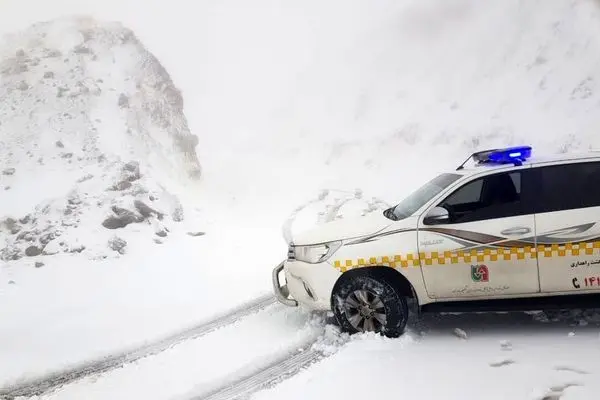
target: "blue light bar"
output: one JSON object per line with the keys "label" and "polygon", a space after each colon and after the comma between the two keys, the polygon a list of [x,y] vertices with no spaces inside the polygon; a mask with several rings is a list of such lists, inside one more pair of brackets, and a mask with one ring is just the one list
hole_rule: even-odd
{"label": "blue light bar", "polygon": [[518,146],[510,148],[500,149],[490,152],[487,157],[489,163],[493,163],[502,164],[512,163],[516,165],[521,165],[523,161],[524,161],[531,157],[532,150],[532,146]]}

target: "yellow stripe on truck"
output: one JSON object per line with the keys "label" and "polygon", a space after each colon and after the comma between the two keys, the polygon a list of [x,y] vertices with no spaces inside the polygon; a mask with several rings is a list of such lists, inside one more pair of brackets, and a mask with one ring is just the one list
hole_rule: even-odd
{"label": "yellow stripe on truck", "polygon": [[422,263],[427,266],[480,262],[515,261],[540,257],[549,258],[600,254],[600,241],[583,243],[571,243],[563,245],[542,245],[535,247],[530,246],[492,249],[448,251],[442,252],[400,254],[374,257],[364,257],[357,259],[334,260],[333,266],[341,272],[356,268],[375,266],[384,266],[394,268],[420,267]]}

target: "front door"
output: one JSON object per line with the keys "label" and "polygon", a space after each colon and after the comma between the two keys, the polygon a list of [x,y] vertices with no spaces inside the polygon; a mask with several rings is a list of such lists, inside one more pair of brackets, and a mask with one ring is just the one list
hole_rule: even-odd
{"label": "front door", "polygon": [[538,251],[541,290],[546,293],[569,292],[600,292],[600,162],[581,162],[567,165],[542,166],[533,169],[538,175],[541,186],[540,200],[536,212]]}
{"label": "front door", "polygon": [[538,265],[535,250],[535,219],[529,186],[531,179],[528,166],[517,170],[490,174],[467,182],[435,205],[448,209],[450,218],[447,222],[431,224],[424,220],[425,213],[420,219],[418,235],[421,268],[428,295],[433,298],[464,298],[514,295],[539,292]]}

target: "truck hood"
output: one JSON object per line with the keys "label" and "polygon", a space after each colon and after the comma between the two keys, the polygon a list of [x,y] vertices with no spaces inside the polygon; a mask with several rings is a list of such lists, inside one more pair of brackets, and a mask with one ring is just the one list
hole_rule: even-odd
{"label": "truck hood", "polygon": [[293,236],[293,245],[310,245],[340,240],[352,239],[374,234],[378,233],[391,225],[394,221],[390,220],[383,215],[383,212],[379,211],[362,217],[343,219],[326,223]]}

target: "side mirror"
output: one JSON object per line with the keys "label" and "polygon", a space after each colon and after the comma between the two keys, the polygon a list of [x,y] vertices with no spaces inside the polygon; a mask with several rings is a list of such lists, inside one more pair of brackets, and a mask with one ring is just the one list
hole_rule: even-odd
{"label": "side mirror", "polygon": [[426,215],[424,219],[424,223],[430,225],[435,224],[439,224],[448,223],[450,220],[450,218],[448,210],[442,207],[435,207],[429,211]]}

